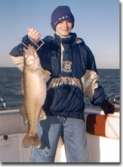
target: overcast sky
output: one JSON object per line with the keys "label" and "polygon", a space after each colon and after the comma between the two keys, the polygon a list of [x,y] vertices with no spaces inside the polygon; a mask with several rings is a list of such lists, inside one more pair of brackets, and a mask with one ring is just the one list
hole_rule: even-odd
{"label": "overcast sky", "polygon": [[52,12],[56,6],[61,5],[69,5],[74,15],[75,19],[75,26],[73,32],[77,33],[79,37],[83,38],[86,43],[91,49],[95,56],[96,61],[97,65],[97,68],[118,68],[119,66],[119,18],[120,20],[119,13],[119,0],[51,0],[43,0],[45,1],[39,0],[0,0],[0,39],[1,37],[0,44],[1,44],[0,51],[0,66],[13,66],[13,65],[10,59],[9,53],[12,48],[19,43],[21,39],[26,33],[27,28],[31,26],[35,27],[39,31],[41,32],[43,37],[47,35],[51,35],[54,33],[50,25],[50,17]]}

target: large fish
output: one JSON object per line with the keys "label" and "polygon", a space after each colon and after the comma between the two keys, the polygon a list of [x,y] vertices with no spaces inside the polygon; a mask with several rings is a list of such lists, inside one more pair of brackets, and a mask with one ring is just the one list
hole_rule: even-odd
{"label": "large fish", "polygon": [[49,75],[49,73],[42,68],[40,62],[40,61],[35,49],[31,46],[29,45],[27,49],[24,50],[24,60],[23,79],[23,84],[24,102],[23,109],[25,118],[27,122],[28,128],[27,126],[27,131],[23,139],[23,145],[24,147],[35,146],[40,145],[41,143],[37,133],[37,122],[39,118],[40,115],[43,114],[42,107],[45,101],[46,95],[46,81]]}

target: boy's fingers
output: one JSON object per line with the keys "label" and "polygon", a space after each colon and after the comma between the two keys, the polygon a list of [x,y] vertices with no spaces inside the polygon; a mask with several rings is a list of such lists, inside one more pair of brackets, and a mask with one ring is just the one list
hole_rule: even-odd
{"label": "boy's fingers", "polygon": [[41,36],[40,32],[39,32],[35,29],[31,27],[32,28],[28,28],[27,33],[28,36],[33,40],[37,42],[41,39]]}

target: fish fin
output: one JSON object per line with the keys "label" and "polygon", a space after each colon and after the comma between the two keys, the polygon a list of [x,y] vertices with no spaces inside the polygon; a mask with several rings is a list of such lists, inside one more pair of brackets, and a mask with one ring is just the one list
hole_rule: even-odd
{"label": "fish fin", "polygon": [[40,146],[41,144],[41,142],[37,134],[34,136],[29,136],[29,134],[26,134],[23,139],[22,143],[25,148],[32,146]]}
{"label": "fish fin", "polygon": [[42,108],[39,116],[39,120],[46,120],[47,117],[45,112]]}
{"label": "fish fin", "polygon": [[22,115],[24,123],[27,127],[29,126],[27,114],[25,111],[23,103],[20,109],[20,114]]}
{"label": "fish fin", "polygon": [[50,77],[51,73],[47,70],[41,69],[41,76],[43,73],[43,77],[46,82],[50,79],[51,75]]}

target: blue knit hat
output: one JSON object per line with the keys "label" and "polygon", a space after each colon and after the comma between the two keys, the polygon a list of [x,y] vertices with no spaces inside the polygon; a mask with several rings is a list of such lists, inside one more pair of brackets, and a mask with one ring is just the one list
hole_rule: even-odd
{"label": "blue knit hat", "polygon": [[71,22],[72,23],[72,27],[74,27],[74,17],[69,7],[67,6],[58,6],[53,12],[51,16],[51,25],[54,30],[55,30],[57,24],[62,21],[65,20],[67,20]]}

